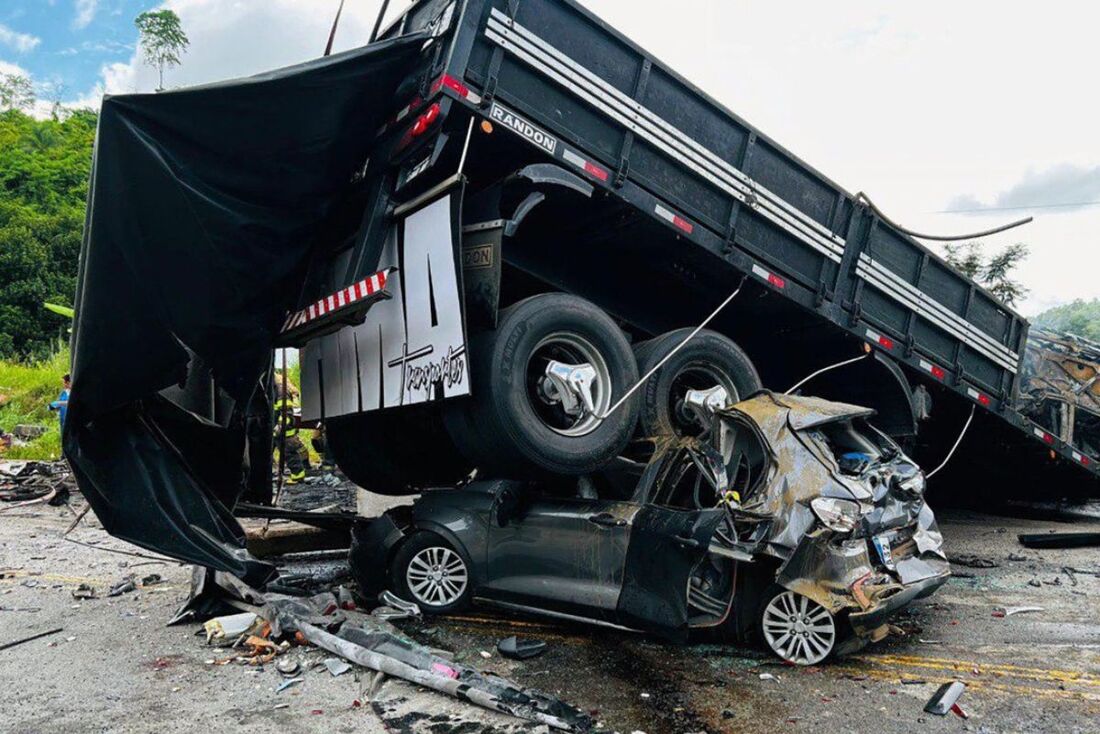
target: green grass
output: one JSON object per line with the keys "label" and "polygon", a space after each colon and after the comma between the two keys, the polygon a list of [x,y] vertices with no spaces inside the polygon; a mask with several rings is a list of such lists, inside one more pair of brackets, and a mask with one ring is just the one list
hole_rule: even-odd
{"label": "green grass", "polygon": [[54,460],[61,458],[60,433],[57,414],[48,410],[48,404],[56,399],[61,389],[61,378],[69,369],[69,352],[64,350],[47,361],[31,364],[15,362],[0,361],[0,400],[0,427],[9,432],[18,424],[44,425],[48,428],[46,434],[25,446],[14,446],[2,456],[7,459]]}

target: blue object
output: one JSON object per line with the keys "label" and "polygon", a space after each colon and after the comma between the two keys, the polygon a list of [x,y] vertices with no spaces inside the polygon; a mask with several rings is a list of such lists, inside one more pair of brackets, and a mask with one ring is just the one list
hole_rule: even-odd
{"label": "blue object", "polygon": [[59,420],[61,428],[63,429],[66,418],[68,401],[70,396],[70,391],[67,389],[63,389],[59,395],[58,400],[50,404],[49,406],[51,410],[57,410],[59,414]]}

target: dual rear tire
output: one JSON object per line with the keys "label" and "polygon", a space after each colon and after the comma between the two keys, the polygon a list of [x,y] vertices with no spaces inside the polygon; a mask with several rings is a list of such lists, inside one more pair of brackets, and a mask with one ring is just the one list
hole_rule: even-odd
{"label": "dual rear tire", "polygon": [[680,345],[691,329],[673,331],[631,348],[622,330],[602,309],[583,299],[562,293],[545,293],[522,300],[500,312],[496,329],[472,335],[468,345],[472,395],[435,404],[345,417],[331,421],[327,430],[337,462],[352,481],[379,494],[410,494],[423,487],[456,483],[476,467],[482,475],[521,479],[551,475],[578,475],[596,472],[622,454],[633,437],[699,433],[682,406],[685,391],[722,387],[731,403],[760,389],[760,380],[748,357],[729,338],[705,329],[675,353],[636,393],[609,413],[639,378]]}

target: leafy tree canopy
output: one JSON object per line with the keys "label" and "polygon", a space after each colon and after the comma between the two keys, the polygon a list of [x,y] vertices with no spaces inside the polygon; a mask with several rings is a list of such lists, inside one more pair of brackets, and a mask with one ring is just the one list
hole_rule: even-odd
{"label": "leafy tree canopy", "polygon": [[1079,299],[1069,303],[1046,310],[1031,321],[1036,325],[1055,330],[1066,332],[1100,342],[1100,298],[1087,301]]}
{"label": "leafy tree canopy", "polygon": [[1012,277],[1014,269],[1028,256],[1028,245],[1021,243],[1016,243],[986,258],[980,243],[971,242],[959,244],[946,244],[946,259],[954,267],[985,287],[997,298],[1010,306],[1014,305],[1028,293],[1028,289]]}
{"label": "leafy tree canopy", "polygon": [[0,113],[0,358],[35,358],[47,355],[58,337],[65,333],[70,322],[44,309],[43,301],[72,306],[97,115],[92,111],[77,111],[60,119],[37,120],[16,109]]}
{"label": "leafy tree canopy", "polygon": [[182,27],[180,19],[176,13],[169,9],[143,12],[136,17],[135,23],[140,35],[139,45],[146,63],[157,69],[159,74],[159,90],[164,88],[164,68],[178,65],[190,42]]}

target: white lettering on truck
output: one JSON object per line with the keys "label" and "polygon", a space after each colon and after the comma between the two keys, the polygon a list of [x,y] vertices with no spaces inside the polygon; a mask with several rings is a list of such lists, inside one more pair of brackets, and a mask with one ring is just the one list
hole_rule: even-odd
{"label": "white lettering on truck", "polygon": [[494,120],[507,127],[521,136],[552,154],[556,153],[558,142],[555,138],[518,115],[494,103],[490,110],[490,117]]}

